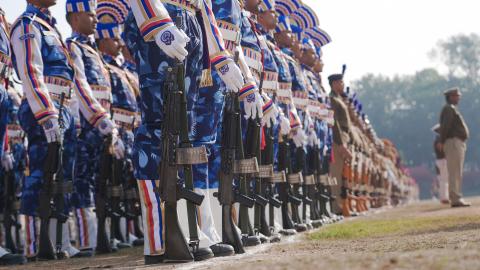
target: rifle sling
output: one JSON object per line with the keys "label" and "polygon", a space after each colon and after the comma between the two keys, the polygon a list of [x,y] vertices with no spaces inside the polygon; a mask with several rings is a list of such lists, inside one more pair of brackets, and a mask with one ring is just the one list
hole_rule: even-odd
{"label": "rifle sling", "polygon": [[259,172],[259,168],[258,163],[256,157],[252,157],[254,158],[247,159],[235,160],[234,165],[234,174],[252,174],[257,173]]}
{"label": "rifle sling", "polygon": [[203,164],[208,162],[208,158],[207,153],[205,146],[201,145],[203,146],[197,147],[177,148],[176,151],[176,164],[179,165],[188,165]]}

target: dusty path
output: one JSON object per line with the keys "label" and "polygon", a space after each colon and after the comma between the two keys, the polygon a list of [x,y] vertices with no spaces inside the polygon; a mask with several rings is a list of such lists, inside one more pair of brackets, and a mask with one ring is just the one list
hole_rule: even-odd
{"label": "dusty path", "polygon": [[456,209],[452,209],[434,202],[424,202],[392,209],[378,211],[365,216],[347,220],[341,224],[328,226],[312,232],[287,239],[278,244],[264,245],[249,249],[247,254],[226,258],[213,259],[205,262],[176,265],[166,265],[151,267],[143,266],[142,250],[138,248],[120,252],[111,256],[100,256],[90,259],[74,259],[56,262],[42,262],[9,269],[161,269],[226,269],[230,270],[277,269],[480,269],[480,198],[471,199],[475,207]]}

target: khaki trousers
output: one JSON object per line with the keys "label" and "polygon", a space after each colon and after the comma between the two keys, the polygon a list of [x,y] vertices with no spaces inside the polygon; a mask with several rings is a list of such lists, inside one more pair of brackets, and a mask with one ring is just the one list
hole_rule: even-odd
{"label": "khaki trousers", "polygon": [[466,144],[461,140],[457,138],[450,138],[445,141],[444,147],[444,151],[446,156],[448,173],[449,185],[449,195],[452,204],[459,202],[457,201],[462,198],[463,167],[464,163],[466,148]]}
{"label": "khaki trousers", "polygon": [[343,169],[344,163],[344,157],[340,152],[341,146],[334,143],[333,146],[334,161],[330,165],[330,173],[331,177],[337,178],[337,185],[331,186],[332,195],[336,197],[336,199],[332,206],[334,213],[342,213],[341,199],[340,195],[341,193],[341,189],[344,184],[342,180]]}
{"label": "khaki trousers", "polygon": [[439,184],[439,199],[442,200],[449,200],[449,180],[448,174],[447,163],[446,159],[437,159],[436,161],[436,165],[439,171],[439,173],[437,176]]}

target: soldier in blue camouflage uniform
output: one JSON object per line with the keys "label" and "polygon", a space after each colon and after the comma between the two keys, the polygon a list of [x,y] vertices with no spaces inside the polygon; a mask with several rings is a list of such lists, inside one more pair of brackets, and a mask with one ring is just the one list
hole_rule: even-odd
{"label": "soldier in blue camouflage uniform", "polygon": [[[216,71],[209,68],[203,71],[207,76],[211,73],[212,80],[202,80],[202,84],[207,84],[211,82],[210,86],[201,87],[199,90],[199,99],[194,108],[194,124],[192,130],[192,134],[194,144],[202,144],[207,145],[210,150],[210,164],[194,165],[194,179],[196,184],[196,188],[202,189],[216,188],[218,185],[217,175],[218,177],[218,164],[214,163],[221,161],[214,157],[218,157],[220,143],[218,134],[221,132],[221,127],[222,113],[224,101],[224,94],[227,89]],[[256,85],[248,67],[245,62],[243,52],[239,46],[240,39],[241,35],[240,30],[240,22],[241,9],[240,2],[234,0],[232,1],[212,1],[212,8],[226,47],[230,54],[239,53],[239,65],[245,78],[245,84],[240,91],[239,96],[242,102],[241,105],[243,109],[244,119],[257,116],[262,117],[262,111],[263,101],[259,94]],[[214,228],[213,217],[209,208],[206,204],[202,204],[200,210],[200,214],[202,222],[202,230],[205,234],[214,244],[221,240]],[[210,247],[216,256],[221,256],[220,249],[217,244]],[[212,179],[212,183],[207,182]]]}
{"label": "soldier in blue camouflage uniform", "polygon": [[[82,86],[82,82],[75,76],[75,67],[71,59],[67,48],[61,39],[55,26],[56,21],[47,9],[56,3],[49,0],[34,1],[38,7],[29,2],[26,10],[12,26],[12,32],[11,41],[14,53],[13,55],[14,65],[22,81],[25,98],[22,102],[19,109],[19,121],[28,138],[29,144],[28,150],[30,175],[26,178],[22,193],[21,213],[25,215],[26,235],[25,253],[29,257],[36,257],[37,245],[35,227],[35,217],[37,216],[38,192],[42,187],[43,177],[43,167],[48,143],[59,141],[61,134],[58,119],[59,100],[62,95],[66,96],[62,115],[65,125],[65,129],[63,133],[65,146],[63,160],[65,180],[71,182],[73,175],[73,166],[75,158],[76,132],[72,112],[68,106],[77,99],[81,113],[95,125],[105,124],[106,113],[101,107]],[[69,238],[64,238],[63,250],[68,252],[70,257],[79,251],[71,248]],[[68,207],[65,207],[65,214],[68,214]],[[53,239],[55,234],[49,234]],[[73,87],[74,93],[70,92]]]}
{"label": "soldier in blue camouflage uniform", "polygon": [[[88,119],[82,114],[76,114],[76,122],[81,126],[77,142],[77,158],[75,164],[75,170],[74,191],[72,195],[72,203],[76,220],[79,249],[92,252],[96,246],[97,234],[97,222],[94,207],[95,182],[99,172],[99,162],[103,147],[103,137],[113,132],[114,124],[108,117],[104,116],[105,128],[101,125],[92,124],[92,119]],[[96,2],[90,1],[67,0],[67,19],[72,28],[72,36],[68,38],[66,42],[68,47],[80,82],[84,90],[90,92],[92,97],[99,103],[106,112],[110,111],[111,98],[110,77],[97,49],[97,45],[94,40],[95,26],[97,22],[96,13]],[[82,8],[78,9],[77,4],[83,4]]]}
{"label": "soldier in blue camouflage uniform", "polygon": [[[99,48],[102,53],[103,58],[109,71],[113,98],[111,111],[116,125],[118,129],[121,140],[116,142],[123,142],[125,149],[125,154],[116,156],[117,159],[122,160],[122,171],[125,172],[122,176],[121,183],[125,188],[128,185],[131,162],[133,142],[134,137],[133,132],[136,124],[138,112],[137,99],[138,88],[134,84],[133,77],[129,77],[128,73],[121,65],[119,57],[121,56],[122,43],[119,23],[112,18],[108,18],[111,14],[98,12],[99,21],[110,23],[98,23],[97,28],[96,37],[99,43]],[[127,235],[123,234],[123,239],[117,239],[123,242],[118,247],[127,247]],[[124,223],[122,218],[122,228]]]}
{"label": "soldier in blue camouflage uniform", "polygon": [[[16,163],[26,160],[18,155],[12,157],[12,153],[18,153],[21,151],[17,151],[17,147],[9,148],[7,147],[9,142],[6,138],[7,132],[7,123],[13,123],[12,115],[14,117],[13,103],[11,98],[9,98],[6,88],[8,87],[8,78],[11,73],[11,52],[9,36],[9,28],[3,11],[0,7],[0,139],[2,143],[0,143],[0,154],[3,174],[7,171],[17,169]],[[26,260],[24,256],[20,254],[12,254],[0,246],[0,265],[8,265],[23,264]],[[0,194],[3,194],[3,181],[0,185]],[[4,206],[0,203],[0,209],[3,210]],[[20,180],[16,174],[15,179]],[[15,158],[19,158],[17,162],[15,162]],[[17,170],[14,171],[15,175]]]}
{"label": "soldier in blue camouflage uniform", "polygon": [[[239,69],[225,49],[221,35],[216,25],[214,16],[206,1],[152,0],[129,1],[134,15],[127,20],[125,38],[127,46],[133,50],[137,65],[140,80],[142,123],[136,131],[133,155],[133,161],[140,191],[143,217],[145,226],[145,263],[150,264],[163,262],[164,246],[162,229],[162,211],[160,207],[160,198],[154,190],[163,179],[159,179],[157,169],[161,159],[161,126],[163,118],[163,104],[162,89],[165,76],[165,67],[174,65],[177,60],[186,61],[186,73],[185,83],[187,91],[187,109],[191,111],[198,98],[198,90],[201,77],[203,60],[210,61],[211,66],[215,67],[220,77],[229,89],[237,92],[243,85],[243,78]],[[172,18],[181,17],[183,22],[182,29],[178,29],[174,24]],[[202,16],[201,25],[194,14]],[[206,40],[202,40],[202,35],[206,36]]]}

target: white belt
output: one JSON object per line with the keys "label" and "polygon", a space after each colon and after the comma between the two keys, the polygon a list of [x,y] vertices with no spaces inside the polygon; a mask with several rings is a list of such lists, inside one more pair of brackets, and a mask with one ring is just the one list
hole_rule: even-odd
{"label": "white belt", "polygon": [[8,137],[13,139],[14,138],[20,138],[22,137],[24,133],[23,130],[19,129],[8,129],[7,131]]}
{"label": "white belt", "polygon": [[236,31],[228,29],[222,28],[220,27],[219,29],[221,33],[224,40],[226,40],[234,42],[235,44],[239,44],[241,39],[240,38],[240,31]]}
{"label": "white belt", "polygon": [[248,67],[256,70],[261,73],[263,66],[261,62],[261,61],[251,58],[245,55],[245,60]]}
{"label": "white belt", "polygon": [[116,121],[127,124],[131,125],[133,124],[135,119],[135,115],[134,113],[128,114],[126,114],[118,112],[118,110],[113,109],[113,120]]}
{"label": "white belt", "polygon": [[306,98],[297,97],[293,97],[293,102],[295,106],[296,107],[302,109],[306,108],[308,104],[308,99]]}
{"label": "white belt", "polygon": [[263,83],[262,88],[266,90],[268,89],[269,90],[277,91],[278,87],[278,81],[272,81],[264,80]]}
{"label": "white belt", "polygon": [[47,88],[49,92],[57,95],[60,96],[63,94],[65,94],[65,98],[70,98],[71,96],[71,87],[67,86],[63,86],[52,84],[46,84]]}
{"label": "white belt", "polygon": [[102,100],[101,99],[110,101],[112,100],[112,96],[110,92],[108,91],[99,91],[93,90],[92,93],[93,93],[93,97],[98,100]]}
{"label": "white belt", "polygon": [[291,100],[292,99],[291,90],[282,89],[278,89],[277,92],[277,96],[279,99],[281,101],[285,103],[289,103]]}

